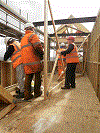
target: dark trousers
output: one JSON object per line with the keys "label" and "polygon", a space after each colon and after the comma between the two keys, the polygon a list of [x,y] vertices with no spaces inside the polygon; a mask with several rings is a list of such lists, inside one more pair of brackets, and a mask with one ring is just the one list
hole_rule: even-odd
{"label": "dark trousers", "polygon": [[70,85],[71,83],[71,86],[75,86],[75,72],[77,63],[68,63],[67,65],[66,72],[65,81],[65,85],[66,87],[70,87]]}
{"label": "dark trousers", "polygon": [[38,73],[27,74],[25,76],[25,81],[24,88],[27,92],[28,90],[29,95],[31,92],[31,84],[34,74],[35,74],[35,78],[34,87],[34,94],[36,94],[40,93],[41,81],[41,72],[36,72]]}

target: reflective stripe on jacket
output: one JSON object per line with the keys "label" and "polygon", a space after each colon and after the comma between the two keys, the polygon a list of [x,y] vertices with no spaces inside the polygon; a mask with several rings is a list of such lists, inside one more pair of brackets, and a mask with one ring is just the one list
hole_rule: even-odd
{"label": "reflective stripe on jacket", "polygon": [[20,51],[21,49],[18,43],[16,42],[12,43],[14,44],[10,44],[13,45],[15,50],[12,55],[11,57],[12,65],[13,63],[13,68],[15,68],[22,63],[21,55]]}
{"label": "reflective stripe on jacket", "polygon": [[36,44],[40,43],[40,41],[37,35],[35,34],[32,33],[34,32],[28,31],[28,34],[27,32],[23,38],[22,37],[21,44],[21,54],[23,62],[24,70],[26,74],[37,73],[35,72],[40,71],[41,66],[41,62],[40,58],[35,55],[35,53],[34,49],[32,45],[36,46]]}
{"label": "reflective stripe on jacket", "polygon": [[74,44],[74,49],[68,54],[66,54],[66,63],[78,63],[79,61],[78,53],[77,49],[77,45],[76,47],[74,43],[73,46]]}

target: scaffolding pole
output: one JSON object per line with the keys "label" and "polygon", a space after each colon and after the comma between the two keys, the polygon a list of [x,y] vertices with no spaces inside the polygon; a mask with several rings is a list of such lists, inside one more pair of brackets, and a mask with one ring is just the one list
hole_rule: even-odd
{"label": "scaffolding pole", "polygon": [[47,77],[47,52],[48,38],[48,31],[47,33],[48,27],[48,0],[44,0],[44,100],[48,99],[47,98],[47,82],[48,84]]}

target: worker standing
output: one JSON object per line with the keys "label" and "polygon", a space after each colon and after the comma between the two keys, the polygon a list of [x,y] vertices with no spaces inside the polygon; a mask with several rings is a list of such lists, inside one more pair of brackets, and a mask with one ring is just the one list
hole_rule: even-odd
{"label": "worker standing", "polygon": [[[24,31],[25,29],[25,35],[21,40],[21,54],[23,62],[24,69],[25,73],[25,79],[24,90],[25,88],[24,95],[24,99],[27,100],[41,96],[42,92],[40,88],[41,86],[41,71],[43,68],[42,64],[43,54],[43,49],[40,41],[38,37],[35,33],[34,31],[34,27],[33,24],[29,23],[26,23],[25,26]],[[34,96],[32,95],[31,90],[31,84],[33,77],[33,75],[35,75],[34,88]]]}
{"label": "worker standing", "polygon": [[6,37],[4,40],[5,44],[9,47],[8,48],[4,55],[4,61],[8,61],[6,60],[9,59],[11,56],[12,65],[13,63],[13,68],[17,69],[16,70],[16,76],[19,87],[18,95],[16,95],[16,98],[24,98],[24,70],[22,62],[21,53],[20,54],[21,47],[19,42],[15,41],[15,39],[10,37]]}
{"label": "worker standing", "polygon": [[[63,69],[63,65],[64,64],[64,68],[66,64],[66,57],[62,55],[63,56],[59,55],[58,58],[58,76],[59,76],[63,73],[64,73]],[[66,45],[63,43],[60,44],[60,50],[59,48],[60,52],[61,52],[65,50],[66,49]],[[62,80],[63,76],[63,75],[59,78]],[[63,64],[62,65],[62,58],[63,60]],[[57,49],[57,51],[58,51],[58,50]]]}
{"label": "worker standing", "polygon": [[58,53],[65,56],[66,58],[67,67],[66,70],[65,82],[65,86],[63,87],[60,88],[62,89],[69,89],[71,88],[69,87],[74,88],[76,87],[75,80],[75,72],[77,63],[79,63],[78,53],[76,45],[74,44],[75,38],[71,36],[67,38],[68,47],[67,50],[60,52]]}

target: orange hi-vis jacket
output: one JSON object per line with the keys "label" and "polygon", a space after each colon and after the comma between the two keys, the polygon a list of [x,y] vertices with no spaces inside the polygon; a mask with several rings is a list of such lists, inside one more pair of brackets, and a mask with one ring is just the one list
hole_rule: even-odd
{"label": "orange hi-vis jacket", "polygon": [[39,57],[37,56],[36,56],[34,48],[37,47],[41,48],[42,50],[42,46],[38,37],[38,36],[31,31],[29,30],[27,30],[24,37],[22,38],[21,43],[21,54],[24,68],[25,74],[37,73],[35,72],[40,71],[42,70],[40,70],[41,68],[41,63],[42,63]]}
{"label": "orange hi-vis jacket", "polygon": [[[58,60],[61,60],[61,57],[62,56],[63,61],[67,60],[66,59],[66,57],[62,55],[60,57],[60,54],[58,57]],[[64,48],[60,48],[61,53],[62,51],[66,51],[65,50]]]}
{"label": "orange hi-vis jacket", "polygon": [[13,68],[15,68],[22,63],[21,52],[20,54],[21,48],[19,44],[20,43],[15,42],[12,44],[9,45],[13,45],[15,50],[12,55],[11,57],[12,65],[13,63]]}
{"label": "orange hi-vis jacket", "polygon": [[[66,63],[66,57],[62,55],[60,56],[59,54],[58,59],[58,73],[59,77],[62,72],[63,70],[62,60],[63,59],[63,63],[65,67]],[[60,48],[61,53],[62,51],[66,51],[65,50],[64,48]],[[60,58],[62,57],[62,59]],[[58,50],[57,49],[57,51],[58,51]]]}
{"label": "orange hi-vis jacket", "polygon": [[[69,54],[66,54],[66,63],[78,63],[79,61],[78,53],[77,48],[77,47],[73,42],[74,48]],[[68,44],[68,46],[69,46],[69,45]]]}

